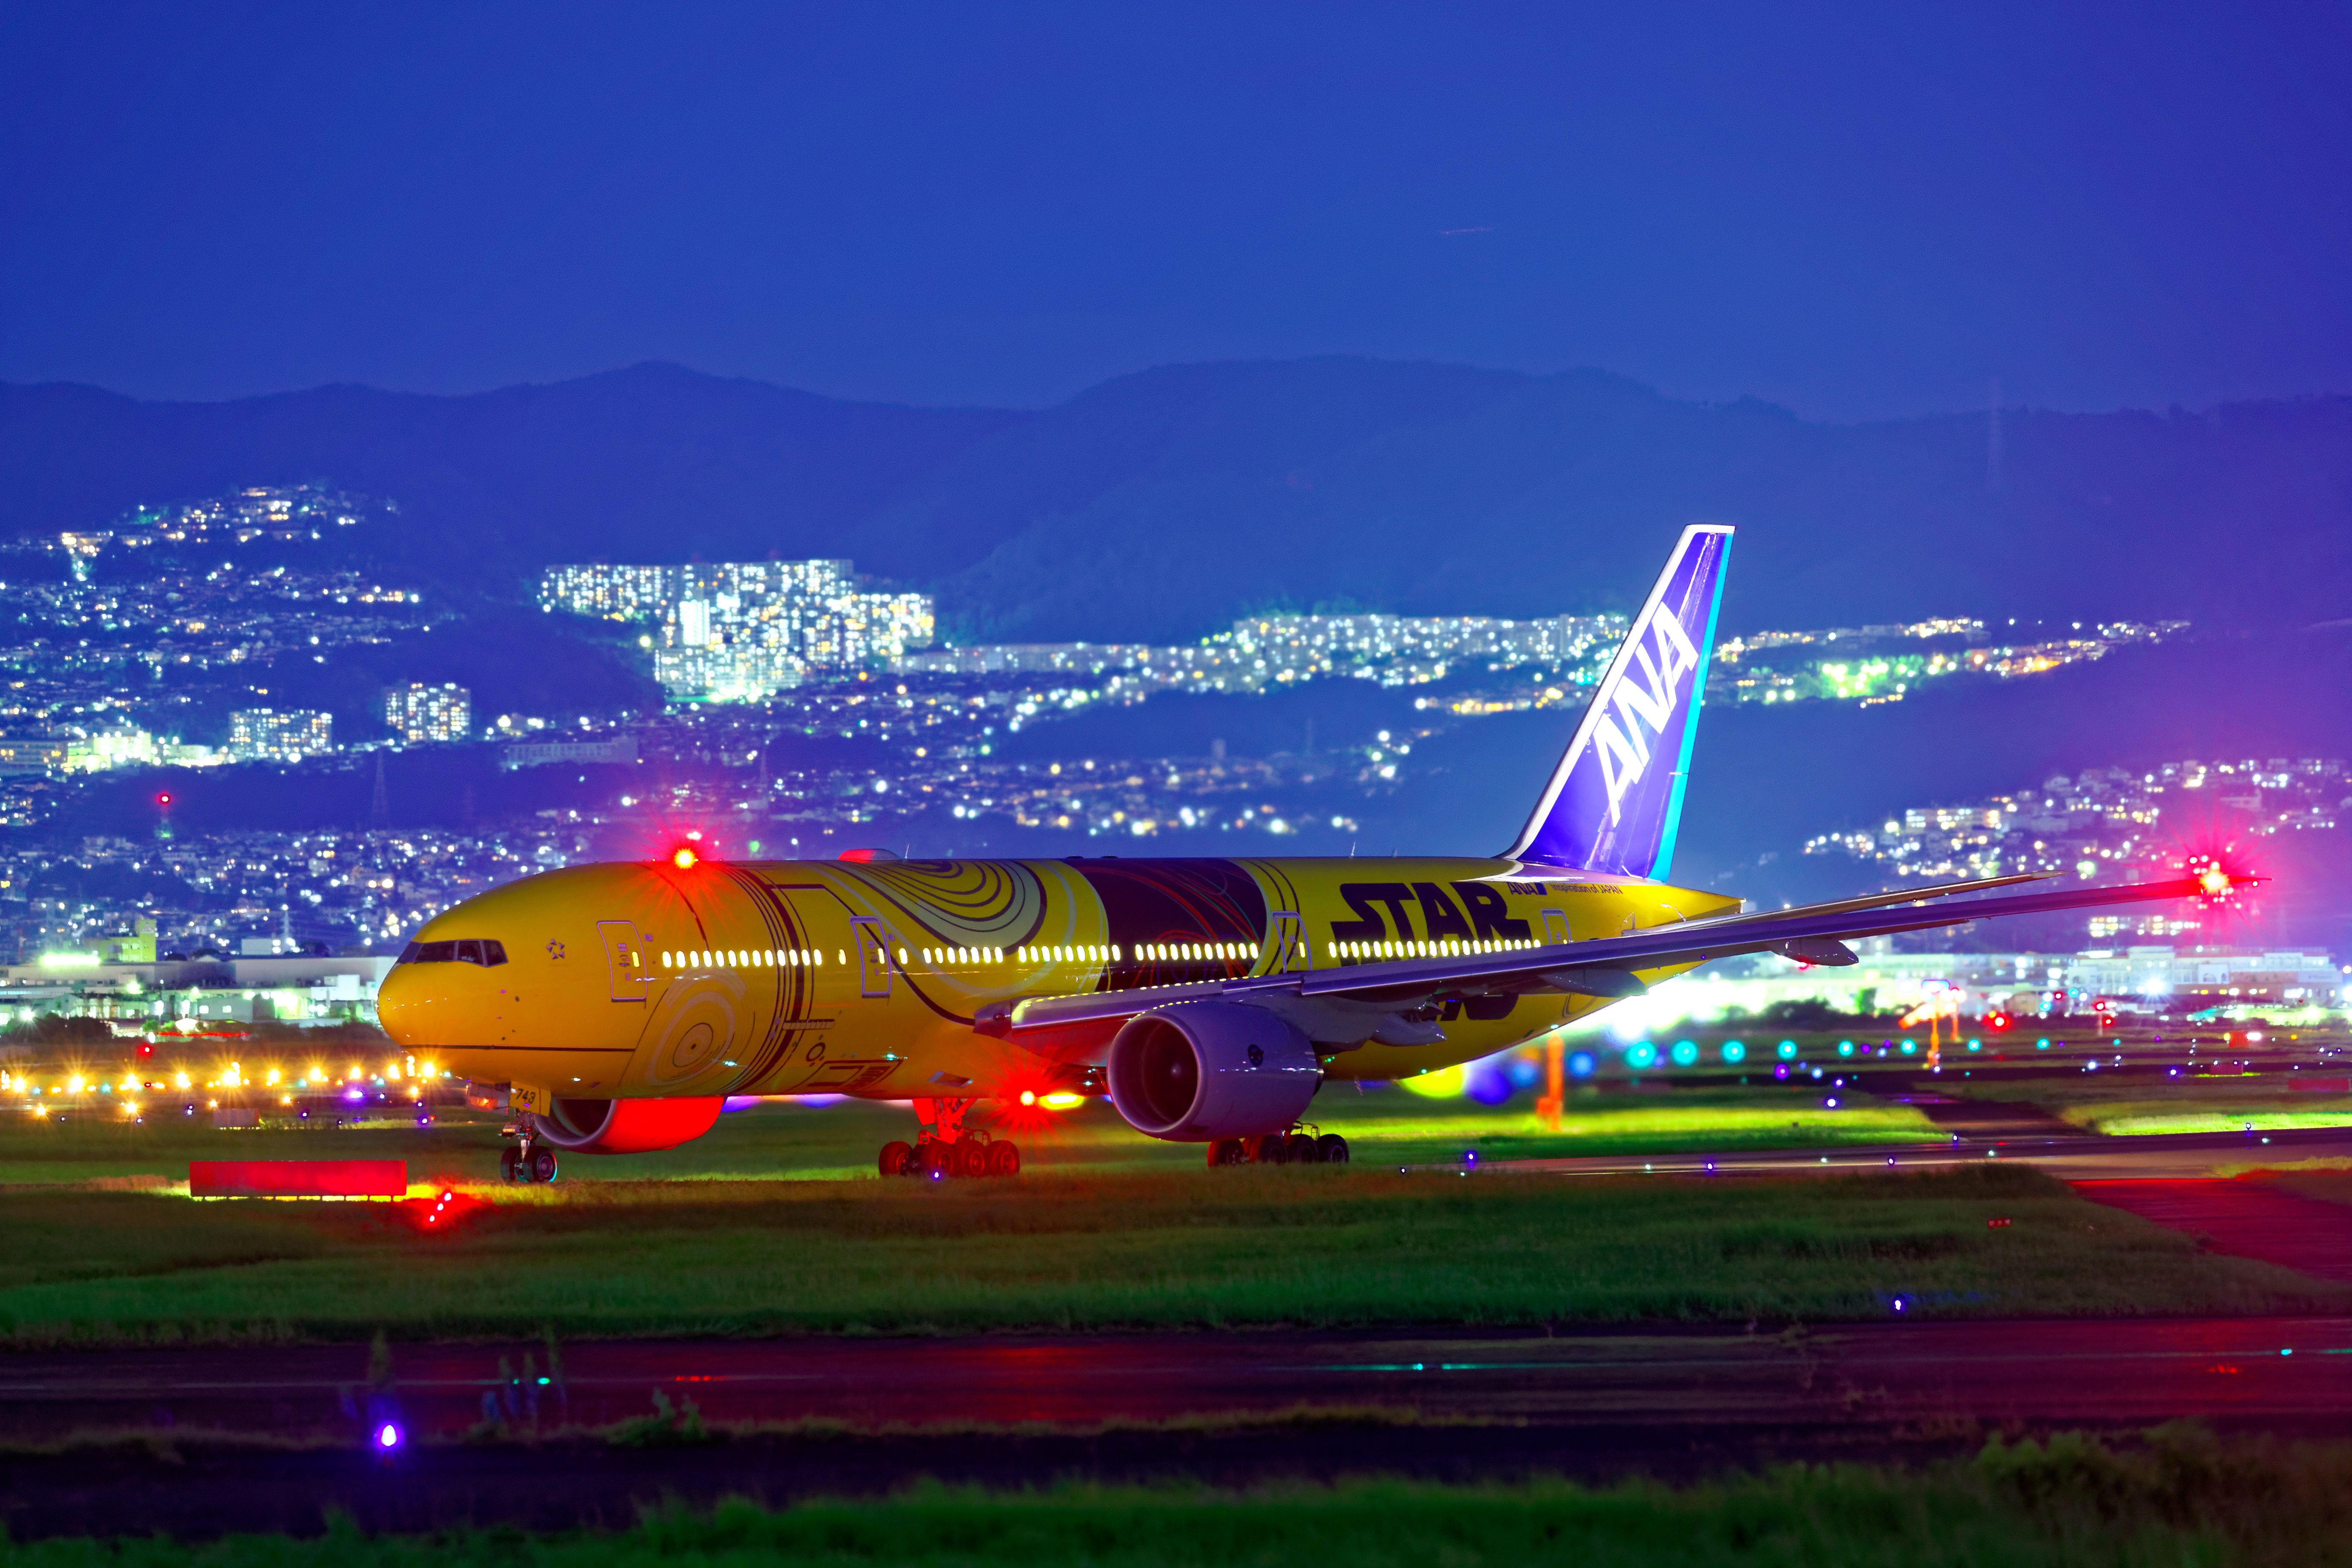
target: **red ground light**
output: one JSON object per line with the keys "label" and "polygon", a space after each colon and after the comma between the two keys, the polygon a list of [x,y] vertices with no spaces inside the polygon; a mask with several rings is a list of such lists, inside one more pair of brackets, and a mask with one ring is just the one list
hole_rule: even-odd
{"label": "red ground light", "polygon": [[451,1185],[440,1185],[432,1198],[409,1201],[400,1205],[415,1229],[425,1234],[438,1234],[456,1230],[463,1220],[483,1205],[481,1201],[466,1195]]}

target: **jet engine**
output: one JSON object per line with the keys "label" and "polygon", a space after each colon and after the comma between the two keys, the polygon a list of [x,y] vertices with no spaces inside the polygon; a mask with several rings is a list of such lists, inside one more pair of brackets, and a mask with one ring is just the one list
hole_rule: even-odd
{"label": "jet engine", "polygon": [[724,1102],[723,1097],[613,1100],[555,1098],[549,1112],[537,1118],[536,1136],[562,1150],[599,1153],[636,1153],[669,1149],[703,1135],[715,1124]]}
{"label": "jet engine", "polygon": [[1139,1015],[1124,1024],[1110,1046],[1106,1070],[1110,1098],[1122,1117],[1142,1133],[1171,1141],[1201,1142],[1267,1133],[1289,1128],[1304,1111],[1322,1079],[1320,1064],[1306,1034],[1268,1010],[1225,1001],[1176,1003]]}

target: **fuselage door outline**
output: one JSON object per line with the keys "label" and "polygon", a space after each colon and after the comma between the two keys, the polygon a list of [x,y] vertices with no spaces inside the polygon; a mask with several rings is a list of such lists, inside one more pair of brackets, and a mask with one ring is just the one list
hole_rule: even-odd
{"label": "fuselage door outline", "polygon": [[1572,940],[1567,919],[1563,910],[1554,908],[1545,908],[1540,912],[1547,945],[1565,945]]}
{"label": "fuselage door outline", "polygon": [[649,976],[644,941],[632,921],[599,921],[596,928],[607,956],[610,998],[614,1002],[644,1002],[646,998]]}
{"label": "fuselage door outline", "polygon": [[1297,911],[1277,910],[1269,912],[1269,944],[1272,950],[1267,973],[1282,973],[1309,972],[1312,967],[1312,952],[1300,915]]}
{"label": "fuselage door outline", "polygon": [[853,916],[850,921],[853,941],[856,948],[861,997],[871,999],[886,999],[891,994],[892,967],[887,946],[887,935],[882,921],[877,917]]}

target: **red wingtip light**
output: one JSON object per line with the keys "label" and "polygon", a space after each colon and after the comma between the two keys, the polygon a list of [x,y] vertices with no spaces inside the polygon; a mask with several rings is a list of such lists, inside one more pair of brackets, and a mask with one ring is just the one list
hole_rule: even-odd
{"label": "red wingtip light", "polygon": [[2220,854],[2200,854],[2189,857],[2184,868],[2196,887],[2200,897],[2210,908],[2231,902],[2243,888],[2259,879],[2233,872]]}
{"label": "red wingtip light", "polygon": [[672,853],[670,859],[675,868],[682,871],[691,869],[698,863],[699,856],[692,847],[680,846]]}

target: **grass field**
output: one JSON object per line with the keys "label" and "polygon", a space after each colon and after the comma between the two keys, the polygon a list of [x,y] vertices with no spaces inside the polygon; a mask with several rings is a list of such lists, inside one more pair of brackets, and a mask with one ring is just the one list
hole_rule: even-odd
{"label": "grass field", "polygon": [[884,1563],[1055,1568],[1059,1564],[1255,1565],[1313,1560],[1364,1567],[1506,1564],[1786,1565],[1922,1568],[2241,1564],[2310,1568],[2352,1559],[2352,1455],[2341,1446],[2287,1447],[2168,1429],[2129,1449],[2072,1436],[1988,1447],[1973,1459],[1910,1470],[1881,1466],[1791,1467],[1759,1476],[1675,1488],[1640,1483],[1594,1489],[1552,1480],[1460,1487],[1370,1481],[1233,1493],[1190,1487],[1115,1488],[1065,1485],[1014,1494],[926,1487],[884,1500],[808,1503],[775,1511],[741,1502],[648,1514],[629,1531],[533,1536],[505,1530],[368,1537],[345,1524],[310,1539],[242,1536],[194,1546],[152,1538],[0,1544],[5,1568],[190,1568],[250,1564],[363,1568],[558,1562],[580,1567],[789,1562],[821,1568]]}
{"label": "grass field", "polygon": [[2334,1110],[2308,1105],[2287,1109],[2256,1107],[2190,1108],[2148,1101],[2124,1101],[2088,1107],[2078,1123],[2101,1133],[2118,1136],[2203,1132],[2267,1131],[2352,1126],[2352,1103]]}
{"label": "grass field", "polygon": [[[1775,1087],[1695,1089],[1601,1095],[1587,1090],[1572,1100],[1559,1133],[1538,1131],[1526,1100],[1492,1110],[1467,1100],[1433,1101],[1390,1087],[1361,1092],[1332,1085],[1310,1107],[1317,1124],[1347,1136],[1362,1163],[1451,1163],[1475,1148],[1483,1159],[1782,1147],[1826,1147],[1935,1139],[1935,1130],[1912,1107],[1867,1100],[1828,1110],[1818,1094]],[[218,1131],[197,1121],[166,1113],[139,1126],[99,1114],[56,1122],[16,1115],[0,1121],[0,1184],[61,1184],[142,1175],[184,1181],[191,1158],[403,1158],[417,1180],[485,1180],[496,1173],[499,1116],[459,1110],[444,1112],[434,1129]],[[724,1117],[710,1134],[679,1149],[640,1156],[567,1158],[566,1181],[768,1177],[822,1179],[869,1175],[883,1142],[913,1135],[913,1117],[902,1104],[844,1101],[826,1107],[773,1104]],[[1011,1129],[1033,1166],[1141,1171],[1199,1168],[1201,1146],[1164,1143],[1133,1133],[1104,1101],[1062,1116],[1034,1115],[1031,1125]]]}
{"label": "grass field", "polygon": [[2352,1293],[2258,1262],[2202,1253],[2190,1239],[2074,1197],[2063,1184],[2017,1167],[1836,1178],[1601,1180],[1385,1172],[1360,1166],[1169,1173],[1066,1172],[1005,1183],[603,1183],[570,1188],[499,1189],[443,1232],[422,1232],[410,1205],[191,1204],[158,1194],[47,1190],[0,1194],[0,1331],[19,1344],[257,1338],[425,1339],[537,1332],[594,1336],[1638,1321],[1877,1318],[1900,1293],[1922,1314],[2011,1315],[2345,1310]]}
{"label": "grass field", "polygon": [[2085,1130],[2111,1135],[2228,1131],[2352,1127],[2352,1094],[2300,1092],[2292,1087],[2292,1073],[2268,1072],[2243,1078],[2185,1078],[2176,1082],[2147,1080],[2104,1081],[2096,1075],[1995,1078],[1937,1087],[1955,1096],[2033,1104]]}

